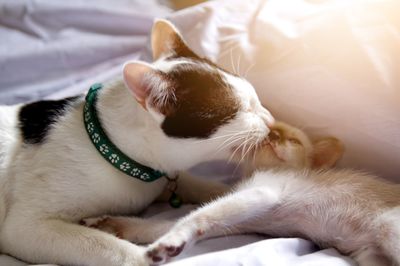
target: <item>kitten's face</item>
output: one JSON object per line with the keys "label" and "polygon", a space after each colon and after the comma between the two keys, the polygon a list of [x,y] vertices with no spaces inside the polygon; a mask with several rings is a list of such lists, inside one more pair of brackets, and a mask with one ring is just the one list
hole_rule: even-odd
{"label": "kitten's face", "polygon": [[330,137],[321,139],[317,141],[312,142],[308,136],[301,130],[282,122],[277,122],[269,128],[271,129],[267,140],[252,154],[253,158],[247,158],[247,170],[251,169],[250,172],[253,170],[266,168],[277,167],[308,168],[328,168],[333,166],[341,157],[344,151],[342,143],[335,138]]}
{"label": "kitten's face", "polygon": [[226,158],[240,139],[235,133],[243,132],[241,136],[251,136],[251,141],[255,143],[261,142],[269,132],[268,124],[273,124],[273,119],[270,113],[261,105],[253,87],[245,80],[222,69],[205,59],[198,56],[188,48],[175,28],[169,23],[165,21],[159,21],[154,24],[152,35],[152,48],[155,61],[151,64],[136,61],[126,64],[124,68],[124,76],[126,84],[131,90],[138,101],[153,117],[159,125],[163,133],[169,140],[171,152],[178,152],[182,150],[189,152],[191,157],[198,155],[200,157],[218,151],[215,158]]}

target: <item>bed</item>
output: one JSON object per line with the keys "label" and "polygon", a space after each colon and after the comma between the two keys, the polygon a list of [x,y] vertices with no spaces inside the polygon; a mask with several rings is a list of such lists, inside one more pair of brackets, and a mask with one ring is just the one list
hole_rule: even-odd
{"label": "bed", "polygon": [[[301,127],[314,136],[333,135],[343,140],[346,146],[346,154],[339,166],[365,169],[394,181],[400,181],[400,46],[400,4],[397,0],[365,1],[267,0],[239,0],[211,1],[176,13],[155,1],[124,0],[110,1],[45,1],[3,1],[0,6],[0,101],[3,105],[42,99],[55,99],[83,92],[94,82],[101,82],[120,74],[122,62],[138,58],[149,61],[148,36],[154,17],[167,17],[178,27],[189,44],[197,53],[208,57],[226,69],[244,75],[255,87],[262,102],[276,117]],[[204,240],[176,258],[170,265],[324,265],[328,266],[355,265],[352,260],[333,249],[320,250],[311,242],[299,238],[271,239],[262,235],[248,234]],[[196,167],[192,171],[207,178],[230,180],[235,167],[218,161]],[[145,216],[176,218],[197,207],[189,204],[173,211],[167,205],[155,204],[145,212]],[[0,255],[0,265],[25,265],[27,264],[5,255]]]}

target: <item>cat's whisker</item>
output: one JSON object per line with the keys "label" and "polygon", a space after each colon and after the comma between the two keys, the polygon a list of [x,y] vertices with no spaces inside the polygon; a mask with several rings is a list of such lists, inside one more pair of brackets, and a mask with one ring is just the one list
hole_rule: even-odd
{"label": "cat's whisker", "polygon": [[225,130],[225,132],[237,132],[235,133],[239,132],[243,132],[254,131],[251,129],[249,130],[243,130],[239,131],[235,130]]}
{"label": "cat's whisker", "polygon": [[249,132],[252,132],[254,134],[261,134],[264,132],[260,130],[251,129],[249,130],[237,131],[229,130],[225,130],[225,132],[247,132],[245,133]]}
{"label": "cat's whisker", "polygon": [[240,142],[244,137],[244,134],[248,134],[246,133],[252,130],[247,130],[249,131],[240,131],[233,134],[227,134],[223,137],[230,136],[225,140],[218,146],[216,151],[214,154],[215,157],[216,155],[227,147],[231,146],[232,144],[236,142]]}
{"label": "cat's whisker", "polygon": [[249,132],[246,136],[246,137],[245,141],[246,139],[245,144],[243,147],[242,151],[241,152],[241,156],[243,157],[244,152],[247,146],[248,141],[249,137]]}
{"label": "cat's whisker", "polygon": [[[235,136],[239,136],[239,135],[241,136],[245,134],[248,134],[248,132],[252,132],[254,130],[249,130],[245,131],[236,131],[236,133],[235,133],[229,138],[222,143],[218,148],[223,145],[230,140]],[[233,143],[235,142],[229,142],[231,143],[226,146],[228,146]]]}
{"label": "cat's whisker", "polygon": [[253,154],[252,159],[252,164],[254,165],[256,157],[257,152],[256,151],[260,148],[261,144],[261,142],[257,142],[255,145]]}
{"label": "cat's whisker", "polygon": [[219,150],[218,148],[218,152],[226,148],[227,147],[231,146],[233,143],[237,142],[241,142],[242,139],[245,139],[245,136],[241,135],[239,136],[238,136],[227,143],[222,147]]}
{"label": "cat's whisker", "polygon": [[[254,146],[253,140],[254,142],[254,136],[251,136],[249,139],[244,142],[246,144],[243,147],[242,151],[242,155],[233,172],[235,175],[236,173],[244,159],[249,150],[247,149],[246,148],[247,143],[250,142],[250,149],[253,144]],[[246,151],[243,155],[243,151],[246,150]]]}
{"label": "cat's whisker", "polygon": [[246,158],[247,155],[249,151],[250,151],[254,144],[254,139],[253,137],[249,143],[248,144],[250,145],[245,144],[247,145],[245,146],[242,153],[242,157],[243,159]]}
{"label": "cat's whisker", "polygon": [[245,72],[243,76],[246,80],[248,75],[248,74],[251,69],[256,65],[256,63],[252,63],[252,65],[251,63]]}
{"label": "cat's whisker", "polygon": [[248,143],[251,148],[251,144],[252,146],[255,138],[256,140],[256,136],[253,134],[249,136],[248,137],[243,148],[242,152],[242,156],[244,156],[244,154],[247,149]]}
{"label": "cat's whisker", "polygon": [[201,143],[210,141],[218,139],[227,137],[235,135],[238,133],[240,133],[240,130],[239,132],[235,131],[231,131],[236,133],[232,133],[224,135],[214,137],[206,139],[199,140],[194,142],[194,143],[198,144],[196,143]]}
{"label": "cat's whisker", "polygon": [[229,138],[230,139],[225,140],[225,142],[221,144],[221,145],[217,147],[217,151],[214,153],[217,154],[221,151],[227,147],[228,147],[234,143],[237,142],[241,142],[239,141],[245,137],[241,135],[238,136],[234,136]]}
{"label": "cat's whisker", "polygon": [[240,68],[241,54],[239,54],[238,57],[237,63],[237,67],[238,75],[242,75],[240,73]]}
{"label": "cat's whisker", "polygon": [[243,146],[244,147],[249,140],[247,138],[247,141],[245,137],[244,140],[234,151],[228,160],[228,162],[231,162],[236,154],[236,152],[240,151],[240,148],[241,150]]}
{"label": "cat's whisker", "polygon": [[[243,157],[244,153],[248,153],[247,150],[251,150],[252,145],[248,146],[249,142],[255,137],[255,133],[256,135],[260,131],[251,129],[252,130],[238,131],[225,131],[228,132],[234,132],[232,133],[226,134],[222,136],[218,136],[213,138],[214,139],[226,138],[227,136],[227,139],[222,142],[217,148],[216,152],[213,154],[216,155],[220,152],[234,143],[240,143],[239,147],[236,148],[232,155],[228,160],[228,163],[232,161],[237,152],[242,151],[242,155]],[[209,139],[207,140],[201,140],[196,143],[202,143],[205,141],[209,141],[213,139]],[[250,139],[249,140],[249,135],[251,135]]]}
{"label": "cat's whisker", "polygon": [[223,142],[223,144],[222,142],[218,148],[221,146],[222,146],[229,141],[235,137],[240,136],[245,136],[243,135],[247,133],[245,132],[239,132],[235,134],[234,134]]}
{"label": "cat's whisker", "polygon": [[233,57],[233,50],[231,47],[230,52],[230,57],[232,70],[234,74],[238,75],[234,64]]}
{"label": "cat's whisker", "polygon": [[239,45],[239,43],[238,42],[234,42],[237,40],[233,39],[227,42],[229,43],[227,44],[225,48],[224,46],[224,50],[223,52],[219,54],[218,59],[217,61],[221,61],[225,56],[227,56],[231,49],[235,50]]}
{"label": "cat's whisker", "polygon": [[229,159],[228,158],[228,163],[232,161],[235,156],[237,151],[241,149],[240,148],[242,145],[243,141],[240,141],[245,139],[246,138],[242,137],[238,139],[237,138],[237,142],[238,142],[242,143],[237,147],[235,149],[232,153]]}
{"label": "cat's whisker", "polygon": [[233,159],[234,157],[235,159],[236,152],[240,150],[240,149],[243,144],[243,142],[237,147],[236,148],[231,155],[228,160],[228,163],[232,161]]}
{"label": "cat's whisker", "polygon": [[[249,153],[251,151],[255,149],[253,148],[255,148],[257,144],[253,142],[251,142],[249,146],[249,147],[244,154],[243,158],[247,158],[246,157]],[[255,155],[255,152],[254,153]],[[254,159],[254,156],[253,157]]]}
{"label": "cat's whisker", "polygon": [[248,154],[252,151],[255,151],[255,147],[258,145],[259,141],[256,140],[259,139],[255,136],[252,136],[252,138],[250,144],[248,148],[245,152],[243,156],[243,158],[247,158]]}

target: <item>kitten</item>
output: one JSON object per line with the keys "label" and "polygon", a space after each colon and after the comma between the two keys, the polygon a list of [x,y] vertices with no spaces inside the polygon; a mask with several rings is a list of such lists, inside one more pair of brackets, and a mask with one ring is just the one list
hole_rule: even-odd
{"label": "kitten", "polygon": [[[161,178],[151,182],[145,182],[122,173],[128,166],[117,169],[100,154],[106,151],[106,147],[97,151],[95,145],[99,141],[98,136],[87,134],[93,130],[90,122],[85,129],[84,122],[91,117],[83,117],[85,98],[80,96],[56,101],[45,101],[9,107],[0,107],[0,162],[2,166],[0,180],[0,248],[2,252],[33,263],[52,263],[66,265],[146,265],[145,249],[106,233],[79,225],[82,218],[110,213],[136,213],[145,208],[160,195],[167,183],[167,179]],[[137,61],[127,63],[123,70],[123,78],[105,84],[97,93],[97,101],[93,108],[97,113],[102,126],[110,139],[122,152],[137,162],[173,177],[179,172],[208,159],[227,159],[240,138],[250,135],[252,142],[259,143],[269,132],[267,125],[274,121],[267,110],[262,107],[252,86],[244,80],[218,67],[189,49],[173,25],[162,19],[154,24],[152,32],[152,48],[154,60],[153,64]],[[211,184],[183,177],[178,180],[178,187],[190,188],[195,184],[198,194],[186,193],[181,189],[182,197],[197,202],[208,198],[207,192],[215,187]],[[113,164],[120,159],[115,157],[109,158]]]}
{"label": "kitten", "polygon": [[[323,170],[333,166],[343,153],[343,148],[340,142],[332,137],[313,142],[300,130],[283,123],[277,123],[271,129],[269,136],[270,143],[266,142],[254,152],[254,160],[250,155],[245,167],[248,172],[255,171],[252,176],[238,185],[233,192],[200,208],[181,219],[171,228],[173,222],[149,220],[146,224],[152,224],[152,236],[157,237],[163,233],[167,233],[149,246],[147,254],[151,263],[157,264],[179,254],[183,249],[199,239],[231,233],[255,232],[280,237],[303,237],[313,241],[322,247],[334,247],[342,253],[350,256],[362,266],[400,265],[400,186],[365,173],[349,170]],[[135,227],[136,232],[142,230],[146,220],[130,220],[130,227]],[[121,225],[121,221],[106,220],[102,226]],[[149,232],[144,232],[144,240],[137,234],[136,239],[142,242],[151,240]],[[124,227],[128,228],[126,219]]]}

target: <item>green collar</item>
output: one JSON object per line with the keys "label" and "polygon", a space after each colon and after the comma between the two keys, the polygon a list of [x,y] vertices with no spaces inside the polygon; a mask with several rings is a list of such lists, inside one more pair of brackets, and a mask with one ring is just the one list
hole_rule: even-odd
{"label": "green collar", "polygon": [[174,178],[169,178],[166,174],[143,165],[133,160],[126,155],[114,144],[111,141],[107,136],[98,118],[95,106],[97,99],[97,92],[102,88],[102,84],[98,83],[91,86],[86,97],[86,102],[84,106],[83,118],[86,130],[94,146],[104,159],[117,169],[125,174],[145,182],[152,182],[164,176],[168,181],[167,189],[169,190],[171,194],[169,199],[169,203],[171,207],[177,208],[181,206],[182,200],[175,192],[177,188],[177,181],[178,175]]}
{"label": "green collar", "polygon": [[166,174],[143,165],[131,159],[118,148],[107,136],[99,120],[95,107],[97,99],[97,92],[102,88],[102,84],[96,83],[90,87],[90,89],[86,97],[86,102],[84,108],[84,121],[86,130],[93,144],[105,160],[120,171],[125,174],[145,182],[152,182],[166,175]]}

